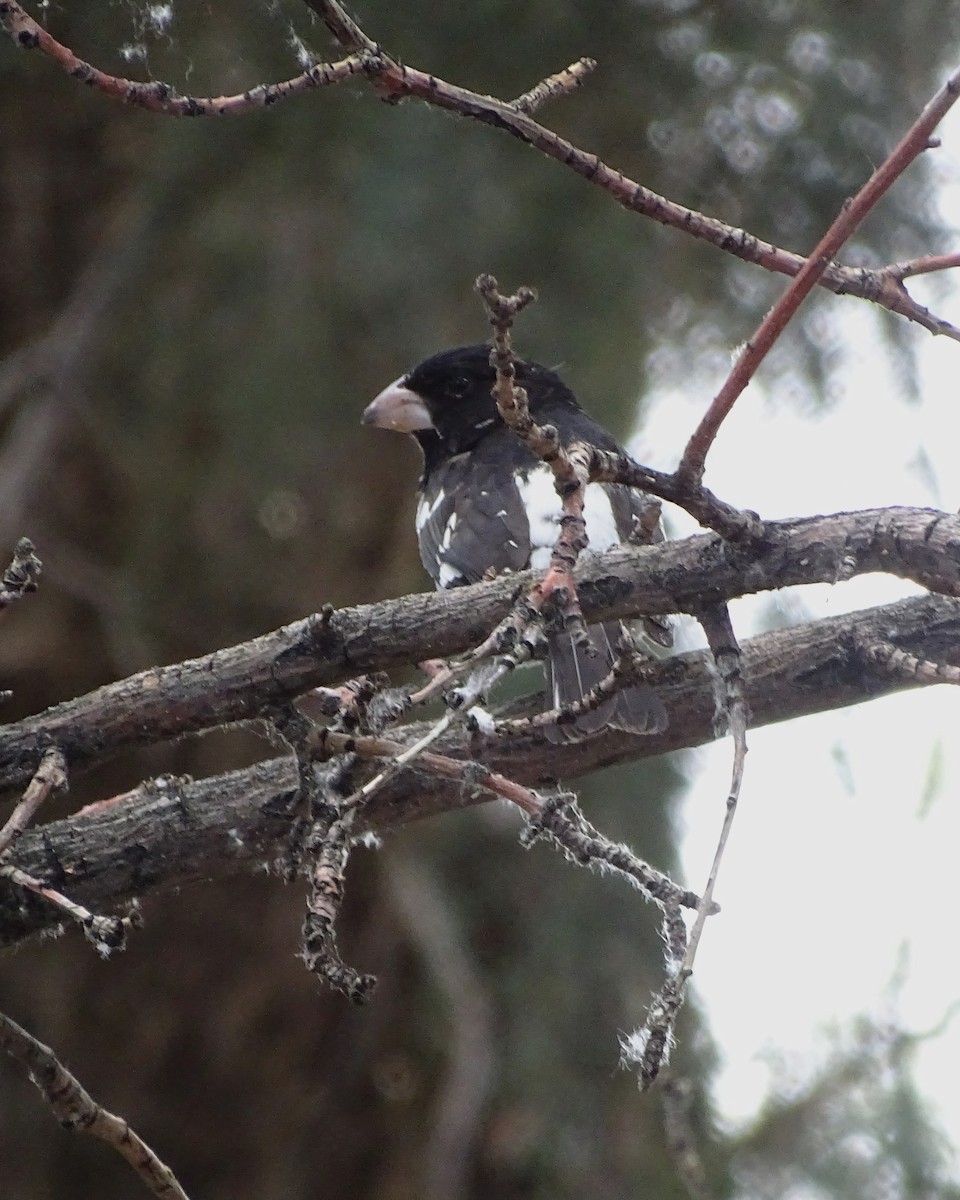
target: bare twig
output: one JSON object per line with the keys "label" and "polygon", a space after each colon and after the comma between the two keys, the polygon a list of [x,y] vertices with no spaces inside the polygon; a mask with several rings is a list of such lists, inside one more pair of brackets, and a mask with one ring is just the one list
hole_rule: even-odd
{"label": "bare twig", "polygon": [[355,51],[380,52],[377,44],[365,34],[358,24],[353,20],[336,0],[309,0],[309,6],[319,15],[333,36],[341,46]]}
{"label": "bare twig", "polygon": [[[528,848],[542,838],[560,849],[570,861],[600,871],[610,870],[627,880],[649,900],[666,909],[690,908],[699,909],[705,902],[694,893],[675,884],[668,876],[637,857],[627,846],[609,841],[586,820],[571,793],[558,793],[541,801],[536,813],[528,816],[528,822],[521,837],[522,844]],[[719,910],[712,903],[708,907],[711,914]]]}
{"label": "bare twig", "polygon": [[43,753],[38,766],[22,798],[0,831],[0,863],[31,821],[40,807],[52,793],[65,789],[67,785],[66,762],[62,751],[56,746],[49,746]]}
{"label": "bare twig", "polygon": [[126,917],[97,915],[9,862],[0,863],[0,876],[46,901],[80,926],[87,938],[104,958],[115,950],[125,949],[127,930],[140,925],[139,913],[135,909]]}
{"label": "bare twig", "polygon": [[891,186],[929,145],[930,135],[960,95],[960,69],[953,73],[881,165],[853,198],[847,202],[784,294],[762,321],[756,332],[743,348],[732,371],[688,442],[676,472],[678,479],[699,483],[703,474],[706,456],[723,421],[786,325],[825,272],[833,258]]}
{"label": "bare twig", "polygon": [[319,821],[314,839],[308,838],[304,850],[314,856],[309,877],[309,890],[306,903],[307,910],[302,929],[303,945],[302,958],[308,969],[356,1004],[363,1004],[371,997],[377,982],[374,976],[358,972],[343,961],[337,946],[336,923],[344,898],[346,869],[350,851],[350,828],[356,810],[349,810],[331,823]]}
{"label": "bare twig", "polygon": [[522,622],[529,623],[531,613],[540,614],[548,603],[555,605],[563,619],[565,631],[584,641],[587,635],[572,574],[580,554],[588,545],[583,510],[585,489],[589,480],[589,448],[577,446],[565,449],[554,426],[537,424],[530,416],[525,389],[516,385],[516,369],[511,340],[511,328],[516,315],[537,298],[534,290],[523,286],[512,296],[501,295],[496,279],[487,273],[476,278],[476,288],[482,297],[494,330],[494,347],[490,360],[497,373],[493,393],[501,417],[532,452],[551,469],[562,510],[558,533],[547,572],[522,601],[519,610]]}
{"label": "bare twig", "polygon": [[58,1059],[54,1052],[5,1015],[0,1013],[0,1045],[6,1053],[27,1068],[31,1079],[52,1109],[62,1126],[70,1131],[88,1133],[107,1142],[128,1162],[149,1190],[162,1200],[189,1200],[172,1171],[122,1118],[115,1115],[98,1104]]}
{"label": "bare twig", "polygon": [[566,68],[546,78],[512,101],[512,107],[521,112],[531,114],[548,101],[570,94],[582,85],[583,79],[597,68],[597,61],[588,57],[583,57]]}
{"label": "bare twig", "polygon": [[741,788],[747,747],[746,737],[749,715],[744,689],[742,667],[742,653],[733,630],[727,604],[718,604],[703,608],[697,615],[704,630],[715,662],[722,690],[718,698],[718,714],[734,741],[734,757],[724,819],[708,878],[680,969],[681,979],[684,983],[692,972],[695,957],[706,920],[709,915],[719,870],[734,818]]}
{"label": "bare twig", "polygon": [[651,660],[638,650],[627,648],[618,655],[607,675],[577,701],[565,705],[558,709],[551,709],[530,716],[497,721],[497,731],[505,734],[514,733],[525,730],[572,723],[579,717],[597,709],[619,691],[642,682],[651,665]]}
{"label": "bare twig", "polygon": [[159,81],[139,82],[111,75],[82,60],[33,19],[15,0],[0,0],[0,25],[16,44],[25,49],[37,49],[57,63],[72,77],[107,96],[151,112],[178,117],[194,117],[206,115],[239,115],[255,109],[268,107],[289,96],[338,83],[365,70],[362,56],[352,55],[336,63],[317,63],[296,77],[273,84],[261,84],[236,95],[202,98],[177,95],[172,85]]}
{"label": "bare twig", "polygon": [[[441,736],[437,731],[438,722],[430,726],[425,735],[408,748],[397,742],[381,737],[352,736],[325,729],[317,729],[313,735],[313,744],[318,758],[328,754],[355,753],[362,758],[389,758],[389,765],[370,782],[377,786],[366,793],[362,788],[347,799],[343,805],[354,805],[366,799],[398,773],[407,764],[414,761],[427,772],[458,781],[472,788],[482,788],[516,805],[528,814],[539,814],[542,806],[536,793],[478,762],[457,759],[427,751],[425,747]],[[415,754],[401,762],[408,750],[416,750]]]}
{"label": "bare twig", "polygon": [[949,254],[929,255],[900,263],[891,264],[885,267],[877,269],[877,273],[881,273],[895,280],[901,281],[906,278],[953,269],[960,267],[960,253],[954,253]]}
{"label": "bare twig", "polygon": [[877,641],[865,646],[864,655],[868,661],[881,667],[891,674],[930,684],[941,683],[960,684],[960,668],[951,664],[926,660],[900,649],[889,641]]}
{"label": "bare twig", "polygon": [[665,916],[665,943],[667,947],[667,979],[651,1005],[642,1027],[621,1040],[621,1061],[624,1066],[637,1068],[641,1091],[650,1088],[668,1062],[675,1039],[675,1025],[685,999],[686,989],[707,918],[719,911],[713,899],[719,869],[730,833],[743,778],[748,712],[743,686],[742,659],[725,603],[703,607],[697,614],[706,634],[721,686],[717,699],[717,715],[732,734],[735,748],[731,784],[727,800],[724,820],[707,881],[688,938],[669,908]]}

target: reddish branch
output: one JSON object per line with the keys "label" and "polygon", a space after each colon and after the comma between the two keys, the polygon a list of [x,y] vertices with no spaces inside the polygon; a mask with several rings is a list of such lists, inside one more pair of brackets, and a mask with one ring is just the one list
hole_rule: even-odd
{"label": "reddish branch", "polygon": [[22,834],[40,807],[53,793],[64,789],[67,784],[65,757],[57,746],[50,746],[43,752],[38,766],[22,798],[0,831],[0,862]]}
{"label": "reddish branch", "polygon": [[[926,107],[898,144],[851,201],[847,203],[806,261],[785,293],[765,317],[738,357],[736,365],[688,442],[677,470],[678,479],[698,483],[702,477],[706,455],[723,421],[769,351],[806,296],[812,291],[829,266],[832,259],[890,187],[929,145],[931,134],[960,95],[960,73],[958,69],[947,81]],[[939,261],[954,266],[955,255]]]}
{"label": "reddish branch", "polygon": [[111,75],[82,60],[40,25],[14,0],[0,0],[0,24],[17,45],[25,49],[38,49],[60,65],[70,76],[107,96],[155,113],[180,117],[211,115],[239,115],[255,109],[267,107],[286,97],[340,82],[363,71],[365,67],[360,56],[354,55],[333,64],[318,63],[296,77],[273,84],[261,84],[243,93],[227,96],[201,98],[177,95],[174,87],[161,81],[141,82]]}
{"label": "reddish branch", "polygon": [[585,637],[585,628],[572,575],[580,555],[588,543],[583,512],[589,460],[588,452],[563,448],[555,427],[538,425],[530,416],[525,389],[517,385],[515,363],[511,342],[511,328],[516,316],[537,298],[534,290],[523,286],[512,297],[501,294],[494,276],[483,274],[475,282],[484,301],[494,332],[494,347],[490,357],[497,374],[493,392],[501,416],[528,448],[550,468],[561,503],[560,531],[552,550],[549,568],[524,599],[520,608],[521,615],[539,615],[548,603],[553,604],[562,616],[567,632]]}
{"label": "reddish branch", "polygon": [[[335,64],[321,64],[284,84],[260,85],[237,96],[202,99],[176,97],[169,85],[135,82],[111,76],[80,60],[29,17],[15,0],[0,0],[0,24],[19,46],[44,52],[75,77],[119,100],[172,116],[194,116],[252,111],[290,95],[362,74],[382,97],[394,101],[410,97],[504,131],[570,169],[629,210],[704,241],[729,254],[772,271],[794,277],[804,268],[805,257],[779,248],[744,231],[662,197],[536,122],[527,110],[532,97],[538,105],[545,92],[552,96],[569,90],[552,82],[572,73],[579,81],[586,68],[575,65],[541,82],[512,103],[467,90],[392,59],[352,20],[335,0],[304,0],[321,18],[350,56]],[[816,283],[835,293],[861,297],[921,325],[932,333],[960,340],[960,330],[914,301],[903,285],[904,276],[889,266],[871,271],[830,262]],[[943,264],[926,270],[956,266],[944,256]],[[956,88],[954,76],[946,89]]]}

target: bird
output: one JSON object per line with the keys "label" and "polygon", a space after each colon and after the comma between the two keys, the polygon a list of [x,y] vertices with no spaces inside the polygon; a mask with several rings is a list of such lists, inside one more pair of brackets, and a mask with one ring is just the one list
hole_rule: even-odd
{"label": "bird", "polygon": [[[464,586],[501,573],[548,568],[560,528],[561,504],[552,472],[503,421],[492,393],[496,377],[489,344],[456,347],[431,356],[385,387],[363,411],[362,424],[413,435],[424,458],[415,516],[421,560],[439,590]],[[577,644],[570,633],[548,632],[547,676],[548,708],[558,709],[578,700],[609,673],[625,631],[619,620],[588,627],[590,649]],[[663,541],[664,534],[650,496],[618,484],[590,483],[585,490],[583,512],[590,554],[622,543]],[[586,413],[560,375],[533,361],[515,360],[516,384],[526,390],[530,414],[537,423],[553,425],[564,448],[583,441],[602,450],[623,452],[614,437]],[[656,733],[666,728],[667,714],[651,687],[639,685],[622,690],[572,722],[545,726],[551,742],[577,740],[608,726],[632,733]],[[664,647],[673,644],[668,619],[655,616],[642,620],[647,635]]]}

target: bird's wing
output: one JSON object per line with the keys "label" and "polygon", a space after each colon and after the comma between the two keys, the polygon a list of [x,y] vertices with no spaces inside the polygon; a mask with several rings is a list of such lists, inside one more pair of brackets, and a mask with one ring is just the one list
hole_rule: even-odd
{"label": "bird's wing", "polygon": [[440,589],[480,581],[486,574],[522,570],[528,565],[530,552],[529,526],[513,474],[507,464],[492,462],[486,456],[469,453],[454,457],[433,472],[424,482],[417,510],[417,530],[421,557],[425,567]]}

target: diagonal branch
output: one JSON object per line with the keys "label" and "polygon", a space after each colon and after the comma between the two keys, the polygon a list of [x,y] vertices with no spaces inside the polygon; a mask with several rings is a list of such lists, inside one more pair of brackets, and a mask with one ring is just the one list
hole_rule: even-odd
{"label": "diagonal branch", "polygon": [[[779,248],[743,230],[663,197],[535,121],[529,113],[547,98],[568,92],[587,70],[585,59],[542,81],[512,102],[474,92],[391,59],[334,0],[304,0],[348,52],[348,58],[332,64],[319,64],[291,80],[272,85],[260,85],[239,95],[210,98],[177,97],[169,84],[125,80],[101,71],[77,57],[33,20],[15,0],[0,0],[0,25],[20,47],[44,51],[74,77],[123,102],[172,116],[197,116],[209,113],[239,114],[270,105],[281,98],[363,74],[381,97],[393,102],[409,97],[504,131],[571,170],[606,193],[625,208],[708,243],[729,254],[773,272],[795,277],[804,267],[807,257]],[[960,330],[911,298],[895,266],[866,270],[829,262],[815,283],[837,294],[860,297],[916,323],[932,333],[960,340]]]}
{"label": "diagonal branch", "polygon": [[698,482],[702,478],[706,455],[723,421],[769,351],[806,296],[813,290],[836,254],[892,185],[929,145],[931,134],[960,95],[960,72],[959,68],[948,79],[886,159],[851,201],[846,204],[813,251],[786,291],[762,321],[756,332],[743,348],[732,371],[689,440],[677,470],[679,479]]}
{"label": "diagonal branch", "polygon": [[0,1014],[0,1048],[27,1068],[31,1079],[49,1104],[62,1126],[74,1132],[86,1132],[107,1142],[127,1161],[152,1193],[163,1200],[189,1200],[173,1173],[125,1121],[99,1105],[50,1049],[5,1015]]}

